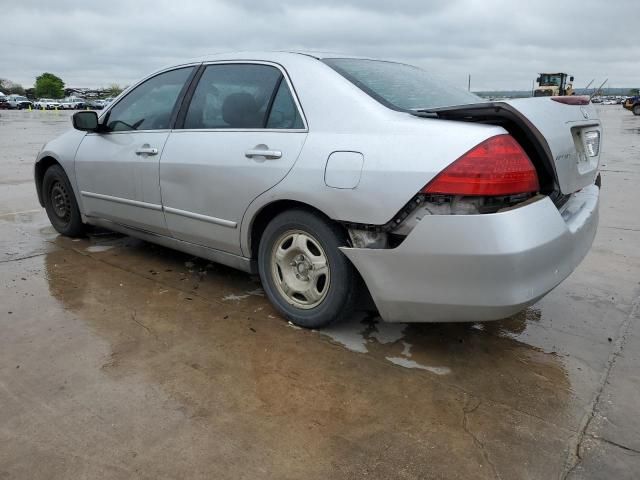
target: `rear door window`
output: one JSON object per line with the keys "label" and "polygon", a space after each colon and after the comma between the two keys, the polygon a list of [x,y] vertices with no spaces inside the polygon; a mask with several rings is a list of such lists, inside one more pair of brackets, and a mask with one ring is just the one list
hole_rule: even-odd
{"label": "rear door window", "polygon": [[266,125],[266,128],[273,129],[303,129],[304,125],[286,81],[282,79],[273,101]]}
{"label": "rear door window", "polygon": [[294,101],[280,70],[274,66],[258,64],[220,64],[207,66],[195,90],[186,114],[183,129],[258,129],[271,128],[275,129],[302,128],[302,122]]}

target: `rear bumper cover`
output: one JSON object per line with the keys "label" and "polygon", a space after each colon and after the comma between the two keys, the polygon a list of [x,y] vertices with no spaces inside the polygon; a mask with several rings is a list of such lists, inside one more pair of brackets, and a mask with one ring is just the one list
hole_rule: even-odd
{"label": "rear bumper cover", "polygon": [[441,322],[497,320],[515,314],[545,295],[569,275],[583,259],[591,247],[597,229],[598,217],[599,188],[593,184],[574,194],[560,210],[546,197],[527,205],[500,213],[483,215],[434,215],[423,218],[399,247],[392,249],[371,249],[341,248],[361,274],[383,319],[390,322]]}

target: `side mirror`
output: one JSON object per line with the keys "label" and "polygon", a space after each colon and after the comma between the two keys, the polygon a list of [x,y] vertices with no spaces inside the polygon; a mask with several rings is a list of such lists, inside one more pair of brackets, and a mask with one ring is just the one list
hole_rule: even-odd
{"label": "side mirror", "polygon": [[574,77],[572,75],[570,78],[570,82],[573,82],[574,81]]}
{"label": "side mirror", "polygon": [[83,131],[90,132],[94,132],[98,131],[99,125],[98,121],[98,117],[95,111],[80,111],[73,114],[72,119],[73,127],[78,130]]}
{"label": "side mirror", "polygon": [[537,83],[540,83],[541,81],[541,77],[537,77],[536,80]]}

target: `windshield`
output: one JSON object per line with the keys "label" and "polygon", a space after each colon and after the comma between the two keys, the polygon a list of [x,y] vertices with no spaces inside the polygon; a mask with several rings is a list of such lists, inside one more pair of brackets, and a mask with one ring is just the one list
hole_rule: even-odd
{"label": "windshield", "polygon": [[562,77],[559,75],[541,75],[539,85],[542,86],[560,86]]}
{"label": "windshield", "polygon": [[425,71],[416,67],[404,64],[375,60],[340,58],[322,60],[329,66],[379,102],[395,110],[406,110],[429,109],[441,107],[485,102],[481,98],[467,91],[446,85],[444,81],[433,77]]}

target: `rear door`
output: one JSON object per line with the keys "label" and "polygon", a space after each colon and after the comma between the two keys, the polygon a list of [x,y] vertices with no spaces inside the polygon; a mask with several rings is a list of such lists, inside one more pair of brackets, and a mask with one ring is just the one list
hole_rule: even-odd
{"label": "rear door", "polygon": [[102,121],[105,131],[100,133],[90,133],[85,136],[76,154],[75,169],[85,214],[155,233],[168,234],[161,205],[159,181],[159,162],[181,96],[195,67],[191,66],[163,72],[145,81],[136,87],[108,111]]}
{"label": "rear door", "polygon": [[183,107],[179,118],[182,128],[172,131],[166,144],[160,164],[160,180],[162,199],[167,225],[173,236],[181,240],[240,255],[239,226],[243,215],[251,201],[283,179],[296,161],[306,137],[306,124],[286,74],[279,66],[265,63],[211,63],[205,67],[194,91]]}

